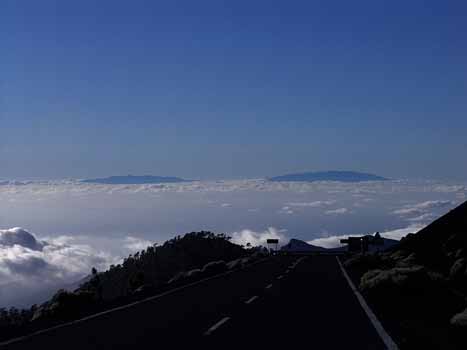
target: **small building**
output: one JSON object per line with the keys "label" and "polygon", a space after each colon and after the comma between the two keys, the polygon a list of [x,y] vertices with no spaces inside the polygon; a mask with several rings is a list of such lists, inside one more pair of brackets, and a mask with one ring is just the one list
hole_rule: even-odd
{"label": "small building", "polygon": [[268,249],[271,254],[275,254],[278,250],[279,239],[267,239],[266,244],[267,242]]}
{"label": "small building", "polygon": [[375,252],[376,251],[383,251],[386,247],[386,241],[393,241],[391,240],[387,240],[381,236],[379,232],[374,235],[368,235],[356,237],[349,237],[346,239],[341,239],[339,243],[347,244],[348,252],[356,253],[358,252],[365,253],[369,251]]}

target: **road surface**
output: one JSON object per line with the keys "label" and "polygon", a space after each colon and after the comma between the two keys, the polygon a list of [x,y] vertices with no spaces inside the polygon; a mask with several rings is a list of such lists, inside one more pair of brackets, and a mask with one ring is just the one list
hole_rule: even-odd
{"label": "road surface", "polygon": [[277,256],[242,270],[196,284],[161,297],[37,335],[10,344],[0,349],[122,349],[167,348],[168,344],[175,348],[200,348],[235,349],[259,347],[263,349],[278,348],[343,349],[386,349],[384,344],[346,281],[334,256],[284,257]]}

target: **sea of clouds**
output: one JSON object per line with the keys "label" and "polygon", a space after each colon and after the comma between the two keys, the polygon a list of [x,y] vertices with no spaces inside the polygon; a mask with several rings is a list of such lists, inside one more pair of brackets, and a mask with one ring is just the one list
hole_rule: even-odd
{"label": "sea of clouds", "polygon": [[75,180],[57,181],[0,181],[0,306],[23,306],[42,301],[58,288],[75,288],[78,281],[89,274],[92,267],[103,270],[132,253],[155,243],[160,243],[176,235],[198,230],[209,230],[227,233],[239,244],[264,245],[267,238],[278,238],[283,245],[291,238],[298,238],[313,244],[331,248],[338,246],[341,238],[380,231],[384,237],[399,239],[408,233],[417,231],[467,198],[467,186],[463,184],[450,184],[431,181],[396,181],[353,183],[321,182],[309,183],[283,183],[255,179],[249,180],[192,182],[173,184],[135,185],[115,185],[85,184]]}

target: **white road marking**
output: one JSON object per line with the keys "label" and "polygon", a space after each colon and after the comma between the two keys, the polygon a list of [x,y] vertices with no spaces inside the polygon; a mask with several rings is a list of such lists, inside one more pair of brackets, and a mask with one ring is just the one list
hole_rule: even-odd
{"label": "white road marking", "polygon": [[249,304],[253,302],[254,300],[258,299],[258,296],[254,296],[252,297],[245,302],[245,304]]}
{"label": "white road marking", "polygon": [[379,335],[386,346],[390,350],[397,350],[399,349],[397,345],[386,331],[376,316],[367,304],[360,292],[357,289],[344,268],[338,257],[336,255],[336,259],[342,272],[344,276],[365,312]]}
{"label": "white road marking", "polygon": [[272,286],[272,284],[270,284],[265,287],[266,289],[270,289]]}
{"label": "white road marking", "polygon": [[283,275],[281,275],[276,278],[279,280],[283,278]]}
{"label": "white road marking", "polygon": [[204,334],[205,336],[209,336],[211,334],[217,329],[225,323],[229,321],[230,319],[230,317],[225,317],[219,321],[207,330]]}
{"label": "white road marking", "polygon": [[284,272],[287,274],[291,271],[288,269]]}

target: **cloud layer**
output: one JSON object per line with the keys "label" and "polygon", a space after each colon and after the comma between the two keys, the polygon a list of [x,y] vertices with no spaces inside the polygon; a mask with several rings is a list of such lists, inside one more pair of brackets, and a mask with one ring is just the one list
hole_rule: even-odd
{"label": "cloud layer", "polygon": [[[114,185],[82,183],[76,180],[38,181],[0,181],[0,194],[18,194],[23,193],[44,195],[45,194],[70,193],[77,195],[82,195],[88,193],[161,193],[172,192],[176,193],[189,192],[222,192],[245,191],[278,192],[286,192],[291,191],[299,193],[324,192],[337,194],[342,193],[349,193],[357,197],[362,197],[373,194],[386,194],[420,192],[421,188],[424,192],[445,193],[455,193],[461,198],[466,198],[467,185],[449,185],[432,181],[419,181],[399,180],[378,182],[344,183],[323,181],[315,182],[273,182],[262,179],[245,179],[243,180],[199,181],[178,183],[131,185]],[[334,200],[323,199],[314,201],[294,202],[288,203],[289,206],[303,206],[318,207],[333,204]]]}
{"label": "cloud layer", "polygon": [[[43,287],[54,287],[75,281],[88,273],[93,266],[101,270],[134,251],[143,249],[154,241],[160,242],[185,232],[208,229],[218,232],[233,232],[233,240],[241,244],[264,245],[267,238],[279,238],[281,243],[287,243],[288,238],[296,237],[311,240],[314,244],[332,247],[338,245],[343,233],[358,234],[387,227],[402,229],[386,232],[388,236],[399,238],[407,232],[413,232],[467,198],[467,186],[427,181],[395,181],[364,183],[338,183],[334,182],[292,183],[269,182],[263,179],[250,180],[200,181],[175,184],[114,185],[84,184],[74,180],[56,181],[0,181],[0,212],[9,214],[1,217],[4,227],[22,226],[33,228],[35,233],[65,232],[66,235],[45,237],[17,228],[0,231],[0,306],[14,303],[13,298],[26,291],[34,293]],[[332,232],[334,236],[321,237],[317,232]],[[54,213],[53,220],[47,220],[50,213]],[[255,229],[238,230],[238,226]]]}
{"label": "cloud layer", "polygon": [[309,207],[314,208],[328,206],[333,204],[337,201],[331,200],[317,200],[319,201],[303,202],[294,202],[288,203],[286,204],[290,207]]}

